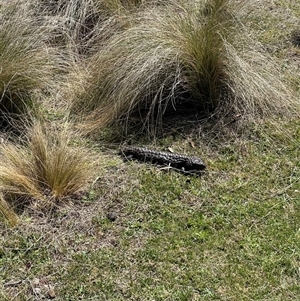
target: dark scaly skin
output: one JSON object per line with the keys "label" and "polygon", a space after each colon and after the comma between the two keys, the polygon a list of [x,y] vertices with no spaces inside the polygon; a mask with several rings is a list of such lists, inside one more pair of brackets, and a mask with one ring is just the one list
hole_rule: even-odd
{"label": "dark scaly skin", "polygon": [[188,156],[175,153],[166,152],[154,150],[149,149],[140,147],[130,147],[130,146],[122,149],[120,152],[121,155],[128,159],[134,159],[143,162],[148,162],[159,165],[168,166],[184,173],[199,173],[204,170],[206,166],[200,158],[193,156]]}

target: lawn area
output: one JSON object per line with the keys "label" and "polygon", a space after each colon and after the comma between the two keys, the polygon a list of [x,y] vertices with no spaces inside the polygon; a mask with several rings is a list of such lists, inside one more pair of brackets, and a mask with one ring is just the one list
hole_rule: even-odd
{"label": "lawn area", "polygon": [[[208,172],[200,177],[187,177],[174,172],[167,173],[154,167],[136,163],[125,163],[113,154],[105,156],[100,167],[99,179],[80,203],[62,207],[52,215],[29,211],[22,216],[22,221],[17,227],[2,229],[1,259],[2,299],[24,300],[39,299],[43,295],[47,296],[49,288],[54,288],[57,300],[297,300],[299,296],[300,224],[299,179],[300,169],[299,158],[300,122],[285,125],[286,131],[293,134],[288,138],[282,132],[270,134],[271,128],[265,130],[269,134],[264,136],[254,130],[248,139],[215,140],[215,145],[206,146],[197,144],[197,153],[207,160]],[[175,146],[182,146],[191,151],[181,138],[173,142]],[[12,281],[21,281],[16,285],[8,285]],[[299,130],[294,132],[295,125]]]}
{"label": "lawn area", "polygon": [[[256,0],[247,19],[251,35],[256,37],[267,56],[273,58],[281,72],[281,80],[295,97],[295,112],[263,114],[259,117],[247,118],[247,113],[240,108],[231,119],[217,123],[215,115],[191,114],[189,118],[173,115],[171,121],[159,124],[163,129],[157,137],[146,132],[132,133],[128,121],[137,117],[131,114],[132,102],[125,114],[115,114],[122,121],[113,125],[111,114],[100,130],[82,134],[80,124],[96,115],[80,115],[73,107],[79,105],[78,96],[85,95],[84,86],[88,77],[95,86],[103,74],[95,79],[93,71],[87,75],[83,66],[91,66],[91,59],[108,56],[105,49],[95,49],[100,38],[113,47],[106,26],[110,26],[122,36],[139,22],[122,14],[128,9],[131,15],[143,9],[143,5],[167,6],[168,1],[100,1],[100,14],[103,19],[102,36],[94,37],[89,24],[84,22],[85,34],[92,37],[78,46],[75,37],[60,27],[50,32],[51,40],[44,36],[49,54],[46,67],[28,48],[23,60],[37,58],[43,67],[37,71],[37,78],[53,72],[51,80],[35,81],[16,81],[10,90],[3,88],[1,101],[12,95],[12,99],[28,99],[27,91],[42,101],[29,115],[45,123],[45,128],[26,125],[26,133],[0,125],[0,301],[50,300],[73,301],[123,300],[142,301],[158,300],[287,301],[300,300],[300,44],[300,2],[295,0],[277,0],[267,4]],[[118,153],[119,147],[130,144],[146,145],[150,148],[200,157],[208,167],[201,176],[187,175],[163,169],[155,165],[123,160]],[[124,91],[123,74],[117,72],[122,85],[115,86],[116,95],[109,90],[116,82],[105,82],[93,96],[110,94],[104,104],[109,104],[112,99],[135,95],[138,100],[141,92],[157,88],[157,81],[162,79],[166,87],[173,72],[170,77],[157,73],[140,84],[156,81],[134,95]],[[1,66],[10,66],[1,56],[4,51],[0,43],[0,81],[5,83]],[[5,145],[11,145],[11,157],[18,158],[18,152],[22,159],[6,161]],[[38,13],[44,16],[55,13],[48,3],[48,9]],[[6,199],[12,198],[13,213],[9,214],[10,207],[5,207]],[[60,51],[60,56],[49,50],[51,41]],[[83,18],[84,12],[67,10],[77,18]],[[156,95],[149,92],[155,99],[166,91],[159,86]],[[113,67],[102,66],[108,78]],[[7,176],[10,170],[6,162],[14,165],[12,176]],[[103,108],[95,108],[93,102],[90,109],[100,114]],[[23,0],[21,8],[27,11],[29,3]],[[83,45],[98,54],[84,52]],[[7,9],[4,1],[0,1],[0,10]],[[94,20],[97,11],[93,11],[88,21]],[[18,78],[19,73],[5,67],[15,75],[12,79]],[[279,106],[272,107],[269,100],[266,111]],[[37,0],[33,2],[46,5],[45,1]],[[65,135],[52,136],[61,130]],[[59,189],[52,182],[56,177]],[[77,27],[71,30],[79,36]],[[22,67],[20,74],[28,75]],[[125,123],[126,131],[119,130]],[[84,0],[87,5],[95,2]],[[54,169],[66,165],[66,169]],[[119,59],[118,64],[127,62]],[[20,96],[26,90],[26,97]],[[126,69],[133,73],[136,69]],[[160,53],[160,46],[155,49]]]}

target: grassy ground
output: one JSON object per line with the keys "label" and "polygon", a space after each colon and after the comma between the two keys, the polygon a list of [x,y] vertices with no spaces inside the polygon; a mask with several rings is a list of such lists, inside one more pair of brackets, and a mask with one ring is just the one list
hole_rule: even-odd
{"label": "grassy ground", "polygon": [[[209,172],[200,178],[188,178],[176,173],[168,173],[136,163],[123,163],[117,156],[107,155],[99,167],[100,177],[82,203],[62,208],[52,216],[29,212],[22,217],[22,223],[16,228],[2,230],[1,258],[2,300],[39,300],[44,295],[49,297],[49,288],[53,288],[58,300],[297,300],[300,295],[299,281],[300,247],[299,239],[300,207],[299,197],[300,185],[299,145],[300,135],[300,122],[286,125],[287,130],[294,136],[288,138],[282,132],[265,135],[253,128],[250,138],[243,140],[238,138],[228,141],[212,140],[210,146],[198,145],[196,137],[189,137],[196,145],[195,151],[204,158],[209,167]],[[171,138],[175,149],[192,151],[184,141]],[[21,281],[14,285],[9,282],[13,281]]]}
{"label": "grassy ground", "polygon": [[[300,299],[300,124],[298,119],[286,120],[282,119],[275,124],[267,121],[251,124],[241,134],[228,128],[222,132],[203,128],[203,123],[193,122],[184,127],[175,127],[172,133],[151,142],[152,146],[165,150],[170,147],[179,152],[200,156],[208,166],[207,172],[201,177],[187,177],[175,172],[165,172],[156,167],[132,162],[123,162],[106,140],[88,141],[94,152],[98,152],[97,174],[87,193],[78,193],[57,210],[47,212],[31,207],[20,213],[20,223],[12,228],[4,223],[0,223],[0,300],[40,300],[44,299],[65,300],[235,300],[293,301]],[[267,7],[255,9],[251,17],[253,29],[273,56],[279,59],[285,79],[299,92],[299,73],[300,53],[298,48],[289,43],[290,32],[295,29],[300,16],[300,4],[296,1],[283,1],[274,1]],[[2,144],[6,140],[0,137]]]}

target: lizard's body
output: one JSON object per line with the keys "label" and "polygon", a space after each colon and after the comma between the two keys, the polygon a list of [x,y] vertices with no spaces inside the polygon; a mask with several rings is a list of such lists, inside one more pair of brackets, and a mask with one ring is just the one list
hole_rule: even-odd
{"label": "lizard's body", "polygon": [[182,155],[180,154],[168,152],[159,151],[141,147],[124,147],[120,152],[121,155],[128,159],[134,159],[143,162],[149,162],[155,164],[166,166],[173,168],[184,173],[199,173],[204,170],[206,166],[200,158],[193,156]]}

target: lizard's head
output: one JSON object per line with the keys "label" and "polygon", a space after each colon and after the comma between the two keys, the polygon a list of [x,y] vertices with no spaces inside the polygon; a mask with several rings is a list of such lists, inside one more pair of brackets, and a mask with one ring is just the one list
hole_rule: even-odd
{"label": "lizard's head", "polygon": [[189,161],[188,168],[190,170],[203,170],[207,167],[206,166],[202,160],[200,158],[196,157],[191,157]]}

